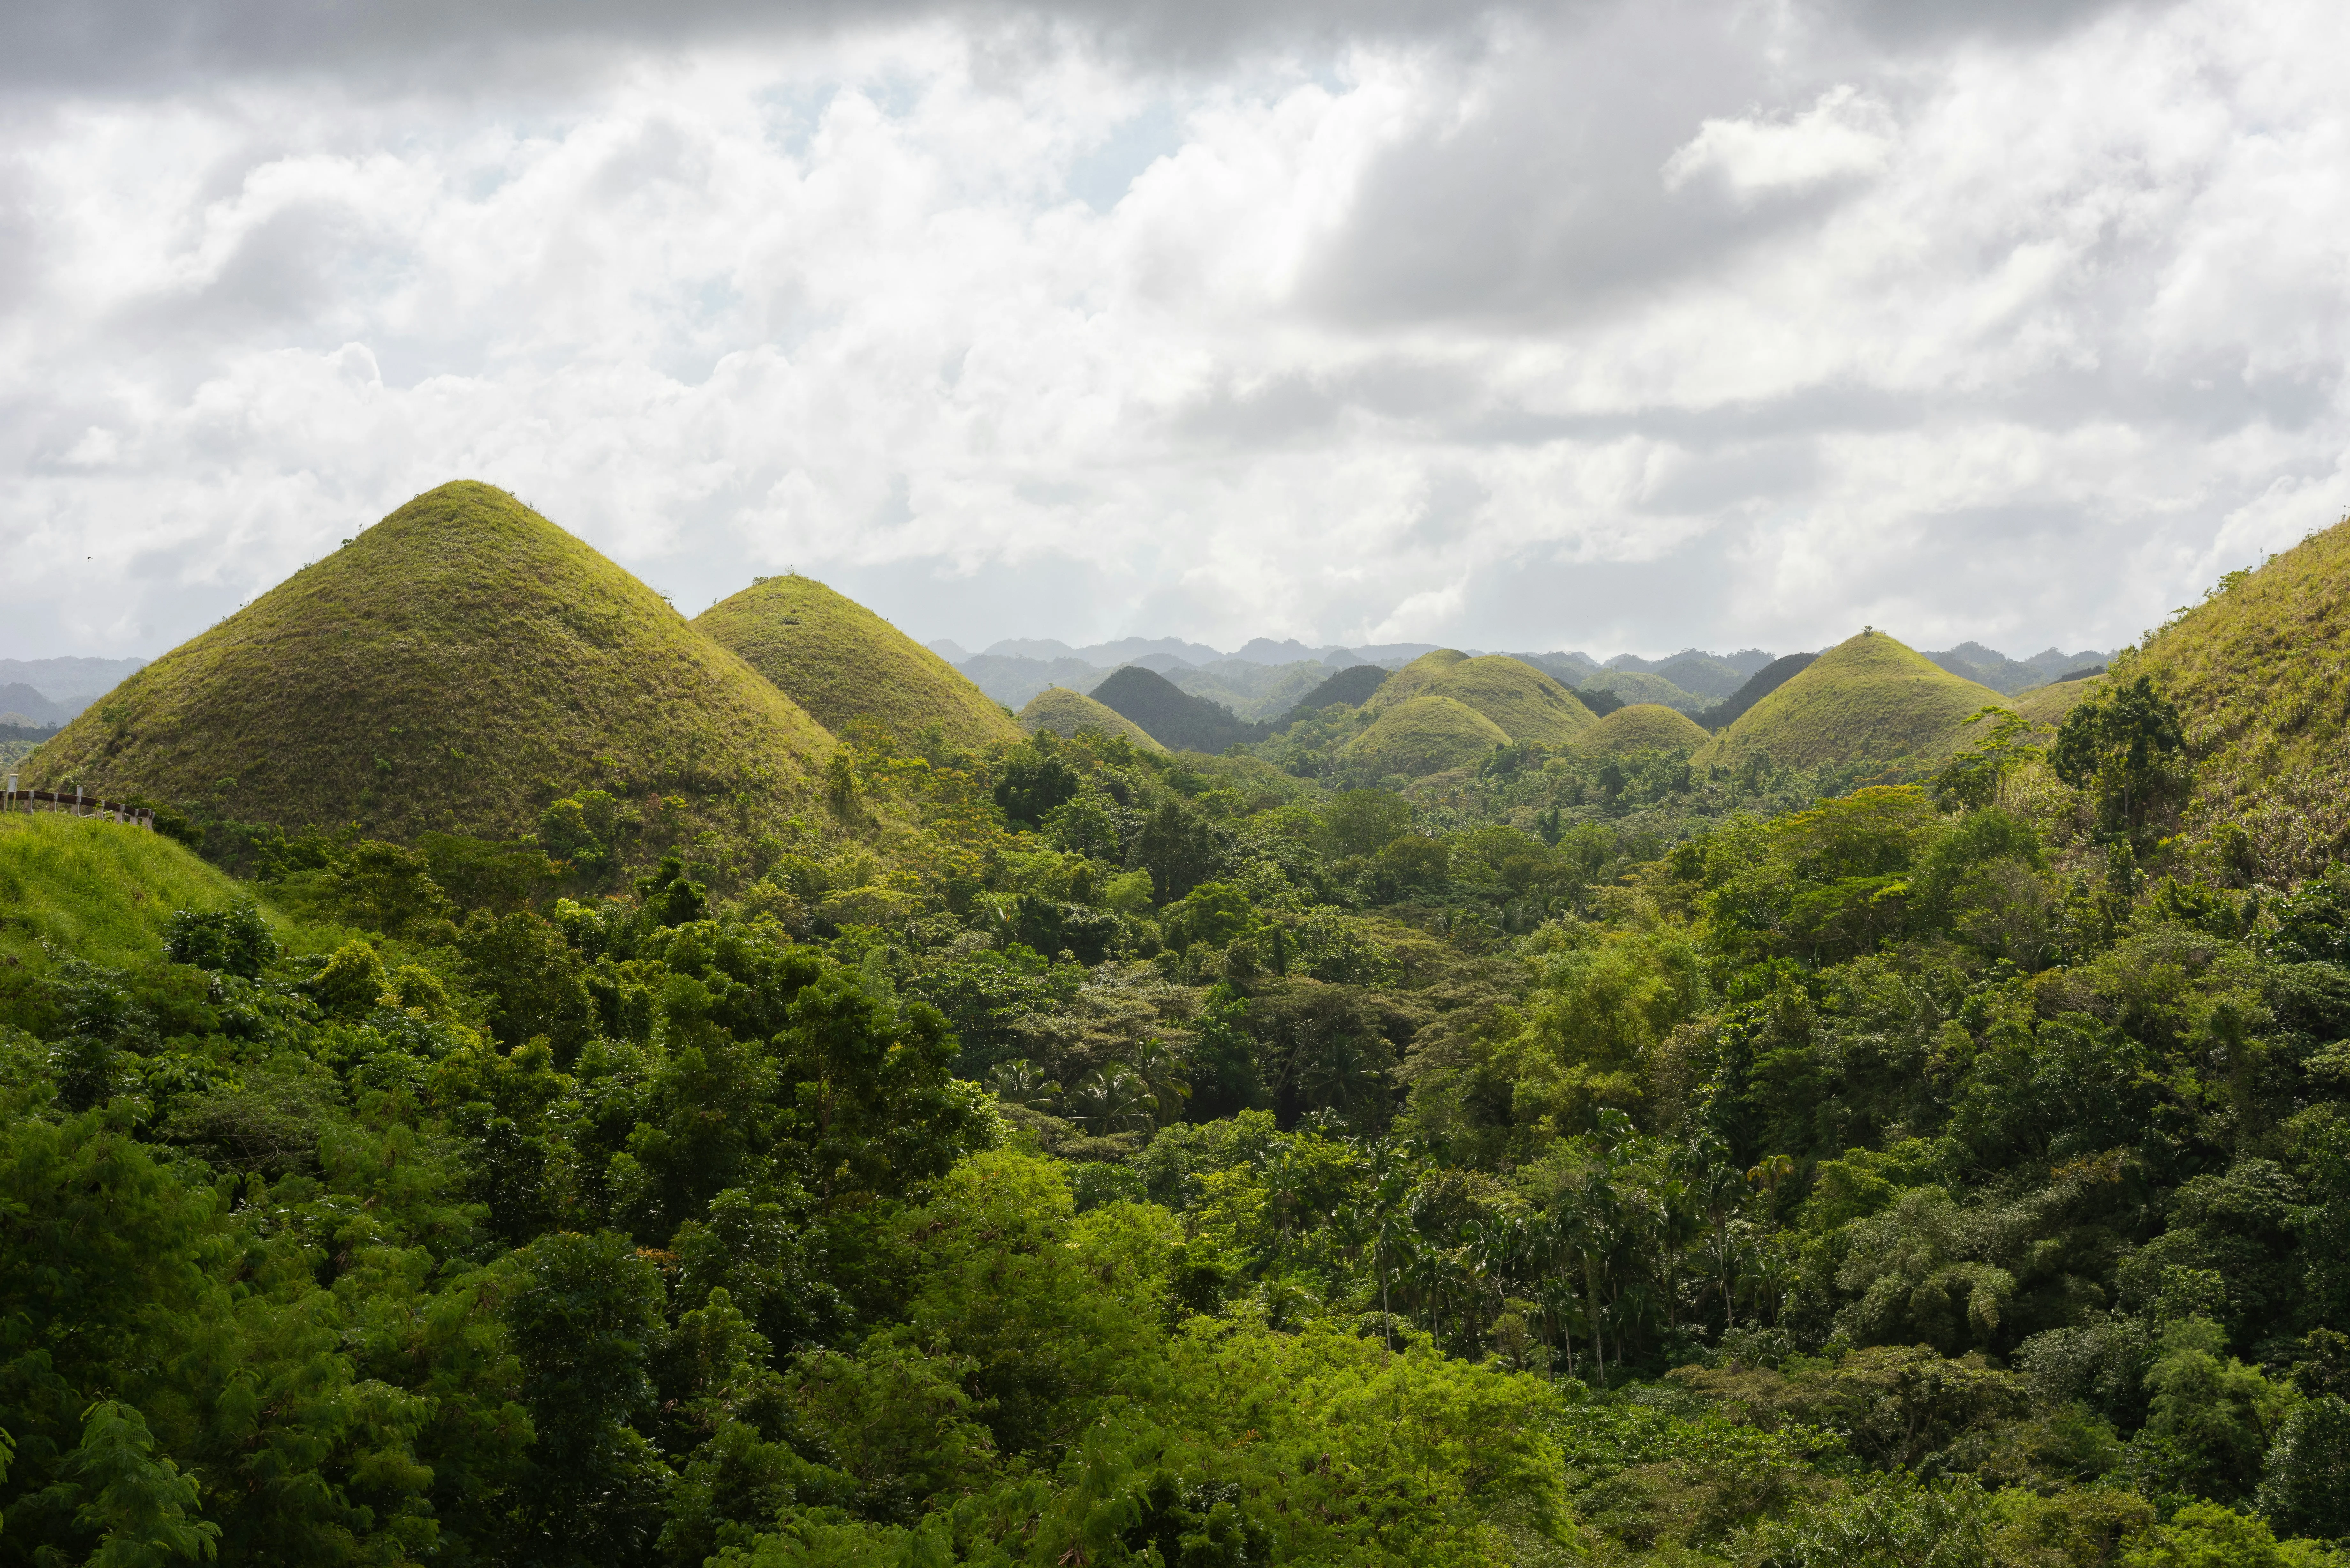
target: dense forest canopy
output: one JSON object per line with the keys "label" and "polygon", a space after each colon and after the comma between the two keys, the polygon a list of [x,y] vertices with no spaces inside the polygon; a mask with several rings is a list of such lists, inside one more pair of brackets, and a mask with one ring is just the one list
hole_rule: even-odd
{"label": "dense forest canopy", "polygon": [[[1659,706],[1594,721],[1565,686],[1481,660],[1441,660],[1212,755],[1083,722],[1082,697],[1026,730],[957,697],[955,722],[837,716],[857,684],[863,612],[795,583],[766,597],[749,664],[608,587],[691,680],[764,724],[815,726],[740,695],[798,646],[821,647],[823,741],[765,785],[722,787],[660,736],[612,747],[567,779],[516,777],[529,831],[421,825],[353,796],[339,815],[303,817],[306,773],[274,794],[149,794],[166,832],[26,814],[0,816],[0,1563],[2117,1565],[2340,1563],[2350,1538],[2350,875],[2330,818],[2216,811],[2201,770],[2224,763],[2225,801],[2262,795],[2241,725],[2223,735],[2195,698],[2200,627],[2249,638],[2244,580],[2062,701],[1980,704],[1945,722],[1965,683],[1894,644],[1771,672],[1738,720],[1801,738],[1801,766]],[[143,670],[142,710],[99,708],[55,755],[92,769],[141,749],[183,749],[224,691],[178,655]],[[359,669],[316,608],[349,583],[318,577],[277,623]],[[504,710],[585,721],[506,676]],[[1419,774],[1388,766],[1408,745],[1454,747]]]}

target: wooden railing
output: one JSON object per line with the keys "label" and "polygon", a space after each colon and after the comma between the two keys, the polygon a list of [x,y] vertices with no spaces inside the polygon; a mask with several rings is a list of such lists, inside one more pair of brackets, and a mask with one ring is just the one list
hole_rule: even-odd
{"label": "wooden railing", "polygon": [[0,794],[0,812],[57,813],[116,822],[150,831],[154,829],[153,810],[83,795],[78,790],[69,794],[59,791],[18,790],[12,775]]}

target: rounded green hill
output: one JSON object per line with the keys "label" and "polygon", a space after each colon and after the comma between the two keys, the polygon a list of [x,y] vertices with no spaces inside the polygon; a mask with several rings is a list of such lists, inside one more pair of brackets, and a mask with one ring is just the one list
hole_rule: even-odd
{"label": "rounded green hill", "polygon": [[2350,856],[2350,524],[2337,524],[2272,557],[2257,570],[2230,575],[2202,603],[2151,638],[2141,650],[2116,658],[2106,679],[2116,689],[2144,674],[2178,705],[2195,772],[2188,826],[2199,834],[2230,821],[2246,831],[2264,877],[2294,882]]}
{"label": "rounded green hill", "polygon": [[460,481],[421,495],[211,629],[135,672],[28,759],[29,786],[74,785],[112,796],[139,795],[223,817],[292,827],[359,823],[375,835],[399,838],[424,829],[504,836],[528,830],[550,798],[577,788],[722,801],[797,798],[832,740],[808,715],[732,653],[710,641],[641,582],[508,494],[485,484]]}
{"label": "rounded green hill", "polygon": [[703,612],[692,624],[715,641],[732,649],[835,734],[858,717],[875,719],[901,740],[910,740],[934,722],[949,743],[972,748],[1021,739],[1019,725],[998,705],[939,655],[917,644],[879,616],[819,582],[794,574],[763,579]]}
{"label": "rounded green hill", "polygon": [[1866,630],[1824,652],[1699,751],[1691,760],[1699,765],[1738,765],[1766,755],[1774,765],[1809,768],[1865,763],[1933,762],[1949,755],[1965,737],[1964,720],[1987,706],[2012,707],[2011,700],[1978,683],[1952,675],[1889,636]]}
{"label": "rounded green hill", "polygon": [[1560,746],[1570,743],[1594,722],[1593,715],[1566,687],[1542,670],[1505,655],[1461,659],[1441,670],[1424,688],[1425,694],[1448,697],[1477,711],[1499,728],[1510,741]]}
{"label": "rounded green hill", "polygon": [[1088,727],[1108,736],[1123,737],[1143,750],[1165,753],[1167,748],[1131,721],[1094,699],[1066,687],[1051,687],[1037,694],[1022,710],[1017,722],[1029,734],[1046,728],[1067,738]]}
{"label": "rounded green hill", "polygon": [[1597,755],[1622,756],[1640,752],[1691,753],[1710,741],[1709,733],[1684,714],[1660,704],[1640,703],[1619,709],[1596,721],[1575,740],[1577,749]]}
{"label": "rounded green hill", "polygon": [[1348,763],[1383,777],[1393,774],[1415,778],[1474,764],[1511,739],[1494,722],[1456,699],[1432,693],[1409,699],[1382,711],[1375,722],[1340,753]]}
{"label": "rounded green hill", "polygon": [[1400,703],[1423,691],[1447,670],[1468,660],[1469,656],[1458,649],[1443,649],[1419,657],[1388,677],[1362,705],[1374,712]]}

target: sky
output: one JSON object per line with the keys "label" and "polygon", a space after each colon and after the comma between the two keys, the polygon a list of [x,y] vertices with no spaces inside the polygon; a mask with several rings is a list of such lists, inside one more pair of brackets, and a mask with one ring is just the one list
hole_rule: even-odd
{"label": "sky", "polygon": [[765,572],[817,576],[924,639],[1183,637],[1230,649],[1253,637],[1615,652],[1820,648],[1870,624],[1921,647],[2112,648],[2350,508],[2345,317],[2350,299],[2350,7],[2312,0],[2129,5],[2044,0],[1586,1],[1479,8],[1452,0],[1144,0],[1133,5],[541,0],[86,0],[0,13],[0,657],[160,654],[425,488],[461,476],[504,485],[694,612]]}

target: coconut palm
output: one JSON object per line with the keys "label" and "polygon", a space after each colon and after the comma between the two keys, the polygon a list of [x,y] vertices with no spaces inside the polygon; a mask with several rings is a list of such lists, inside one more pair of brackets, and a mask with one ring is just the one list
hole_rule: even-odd
{"label": "coconut palm", "polygon": [[1134,1048],[1126,1064],[1146,1090],[1153,1104],[1156,1120],[1162,1126],[1178,1118],[1180,1102],[1191,1096],[1187,1064],[1172,1047],[1155,1036],[1145,1039]]}
{"label": "coconut palm", "polygon": [[1044,1069],[1027,1059],[1016,1059],[1000,1064],[989,1074],[988,1084],[999,1101],[1040,1112],[1047,1111],[1061,1093],[1061,1085],[1046,1079]]}
{"label": "coconut palm", "polygon": [[1152,1125],[1151,1097],[1142,1080],[1123,1064],[1114,1063],[1082,1080],[1066,1094],[1072,1119],[1099,1137],[1124,1130],[1149,1130]]}

